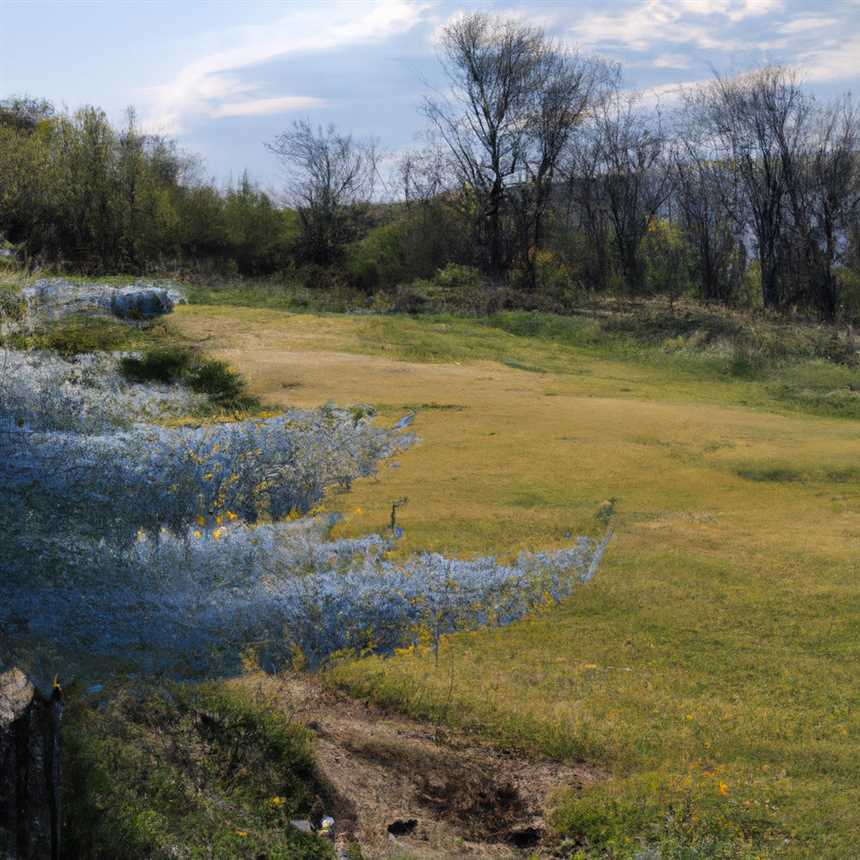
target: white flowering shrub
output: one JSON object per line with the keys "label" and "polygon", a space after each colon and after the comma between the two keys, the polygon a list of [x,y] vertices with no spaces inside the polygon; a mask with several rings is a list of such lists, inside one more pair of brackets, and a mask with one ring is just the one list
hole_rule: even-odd
{"label": "white flowering shrub", "polygon": [[42,678],[58,666],[84,676],[122,670],[193,677],[237,670],[243,651],[251,647],[266,666],[280,666],[299,653],[312,666],[341,650],[386,652],[417,641],[437,641],[446,632],[488,624],[506,624],[543,605],[559,600],[595,572],[605,546],[581,537],[571,547],[551,553],[525,554],[505,565],[490,557],[465,562],[427,553],[400,562],[389,559],[391,542],[377,535],[351,540],[330,540],[331,519],[304,516],[331,487],[347,488],[356,477],[373,473],[379,461],[410,444],[408,417],[389,430],[374,426],[365,414],[329,408],[290,412],[277,418],[171,428],[152,423],[157,414],[172,414],[188,405],[188,393],[123,383],[109,358],[86,358],[72,364],[51,357],[5,353],[0,388],[0,652]]}
{"label": "white flowering shrub", "polygon": [[160,420],[196,412],[207,403],[204,395],[194,393],[181,386],[149,384],[145,385],[129,384],[119,372],[117,358],[108,354],[80,354],[72,361],[47,352],[28,352],[0,349],[0,421],[10,422],[30,430],[54,430],[87,433],[109,431],[138,422]]}
{"label": "white flowering shrub", "polygon": [[133,547],[122,549],[104,542],[77,545],[82,572],[72,578],[15,578],[0,585],[0,624],[9,631],[17,624],[32,656],[31,638],[52,645],[41,652],[43,658],[58,649],[80,669],[109,660],[149,673],[162,672],[185,677],[204,676],[239,670],[242,650],[252,645],[264,667],[284,667],[297,652],[313,667],[335,652],[372,650],[383,653],[420,641],[432,641],[449,632],[481,626],[506,624],[570,594],[576,583],[588,580],[595,572],[605,546],[581,537],[573,546],[551,553],[523,554],[507,565],[488,557],[470,561],[452,560],[436,554],[422,554],[400,562],[385,559],[389,544],[377,535],[351,540],[326,540],[329,521],[308,517],[300,522],[249,526],[237,523],[204,532],[197,529],[179,537],[168,530],[155,537],[142,534]]}

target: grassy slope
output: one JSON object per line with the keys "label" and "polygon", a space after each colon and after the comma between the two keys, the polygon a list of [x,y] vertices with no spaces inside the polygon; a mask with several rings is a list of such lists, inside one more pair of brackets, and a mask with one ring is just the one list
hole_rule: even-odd
{"label": "grassy slope", "polygon": [[[860,593],[857,546],[860,527],[859,439],[856,422],[796,413],[763,382],[722,380],[713,366],[652,361],[614,361],[596,347],[521,337],[475,323],[394,318],[303,317],[249,309],[196,307],[179,309],[175,323],[184,336],[214,346],[250,378],[253,391],[267,401],[296,404],[372,402],[389,418],[417,406],[421,444],[400,459],[400,467],[357,485],[348,499],[332,497],[331,507],[355,511],[342,528],[346,534],[384,528],[392,499],[408,496],[399,518],[406,531],[405,550],[430,549],[465,555],[559,545],[566,531],[595,530],[594,512],[607,497],[618,497],[618,534],[599,577],[560,609],[504,630],[453,637],[439,669],[422,654],[344,664],[332,671],[332,680],[420,715],[468,723],[515,745],[606,765],[615,776],[596,813],[587,798],[564,800],[557,823],[604,844],[645,824],[649,799],[688,794],[695,799],[693,816],[741,834],[767,831],[781,850],[796,856],[850,857],[860,835],[860,696],[856,682],[860,653]],[[451,666],[454,680],[451,707],[447,707]]]}

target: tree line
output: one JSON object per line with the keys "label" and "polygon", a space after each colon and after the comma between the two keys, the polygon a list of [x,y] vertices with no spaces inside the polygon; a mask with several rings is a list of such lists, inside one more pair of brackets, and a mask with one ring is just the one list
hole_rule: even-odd
{"label": "tree line", "polygon": [[504,286],[522,296],[600,293],[694,295],[710,302],[759,304],[772,309],[799,308],[831,321],[860,312],[860,121],[849,96],[822,104],[805,91],[793,70],[773,65],[686,89],[667,111],[624,89],[619,66],[567,48],[525,22],[478,13],[451,22],[441,34],[440,58],[447,80],[446,94],[426,96],[422,108],[428,126],[423,145],[393,161],[382,157],[377,142],[300,120],[267,144],[288,175],[281,207],[247,179],[222,192],[200,179],[200,166],[168,140],[138,134],[132,113],[124,129],[113,130],[99,111],[89,108],[72,116],[56,116],[44,102],[7,102],[0,106],[0,231],[25,245],[29,254],[101,270],[156,267],[168,260],[213,261],[251,275],[304,267],[335,273],[341,281],[372,292],[430,277],[451,264],[472,268],[488,285]]}
{"label": "tree line", "polygon": [[203,178],[200,160],[180,150],[174,140],[140,132],[134,111],[130,109],[124,126],[115,128],[100,109],[88,106],[70,115],[58,113],[47,101],[16,97],[0,102],[0,237],[18,247],[21,257],[36,264],[57,265],[87,273],[159,271],[193,259],[249,275],[268,274],[288,264],[298,223],[294,212],[280,208],[244,174],[239,182],[223,190]]}

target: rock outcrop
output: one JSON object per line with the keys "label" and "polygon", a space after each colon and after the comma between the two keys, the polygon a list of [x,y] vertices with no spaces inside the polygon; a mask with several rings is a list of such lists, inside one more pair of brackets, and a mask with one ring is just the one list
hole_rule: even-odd
{"label": "rock outcrop", "polygon": [[118,288],[102,284],[76,284],[63,279],[42,279],[21,291],[30,316],[37,319],[56,319],[76,315],[110,315],[127,320],[145,320],[170,313],[176,304],[184,301],[184,297],[178,289],[140,281],[132,285]]}

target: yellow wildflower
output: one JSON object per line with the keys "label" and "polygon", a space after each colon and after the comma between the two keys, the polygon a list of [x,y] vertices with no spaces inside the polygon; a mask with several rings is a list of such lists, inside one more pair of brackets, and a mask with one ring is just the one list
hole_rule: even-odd
{"label": "yellow wildflower", "polygon": [[729,794],[729,790],[728,785],[724,782],[719,782],[719,791],[721,795],[725,796]]}
{"label": "yellow wildflower", "polygon": [[212,532],[212,536],[217,542],[222,537],[224,530],[223,528],[217,528]]}
{"label": "yellow wildflower", "polygon": [[223,520],[222,516],[218,514],[215,518],[215,523],[220,526],[222,524]]}
{"label": "yellow wildflower", "polygon": [[196,530],[193,532],[193,536],[198,539],[202,538],[202,533],[200,530]]}
{"label": "yellow wildflower", "polygon": [[226,515],[229,521],[231,522],[235,521],[238,517],[235,513],[231,511],[227,511]]}
{"label": "yellow wildflower", "polygon": [[278,796],[273,796],[270,800],[270,804],[274,807],[282,807],[285,803],[285,798]]}
{"label": "yellow wildflower", "polygon": [[196,523],[200,526],[204,526],[205,524],[205,517],[199,514],[196,518]]}

